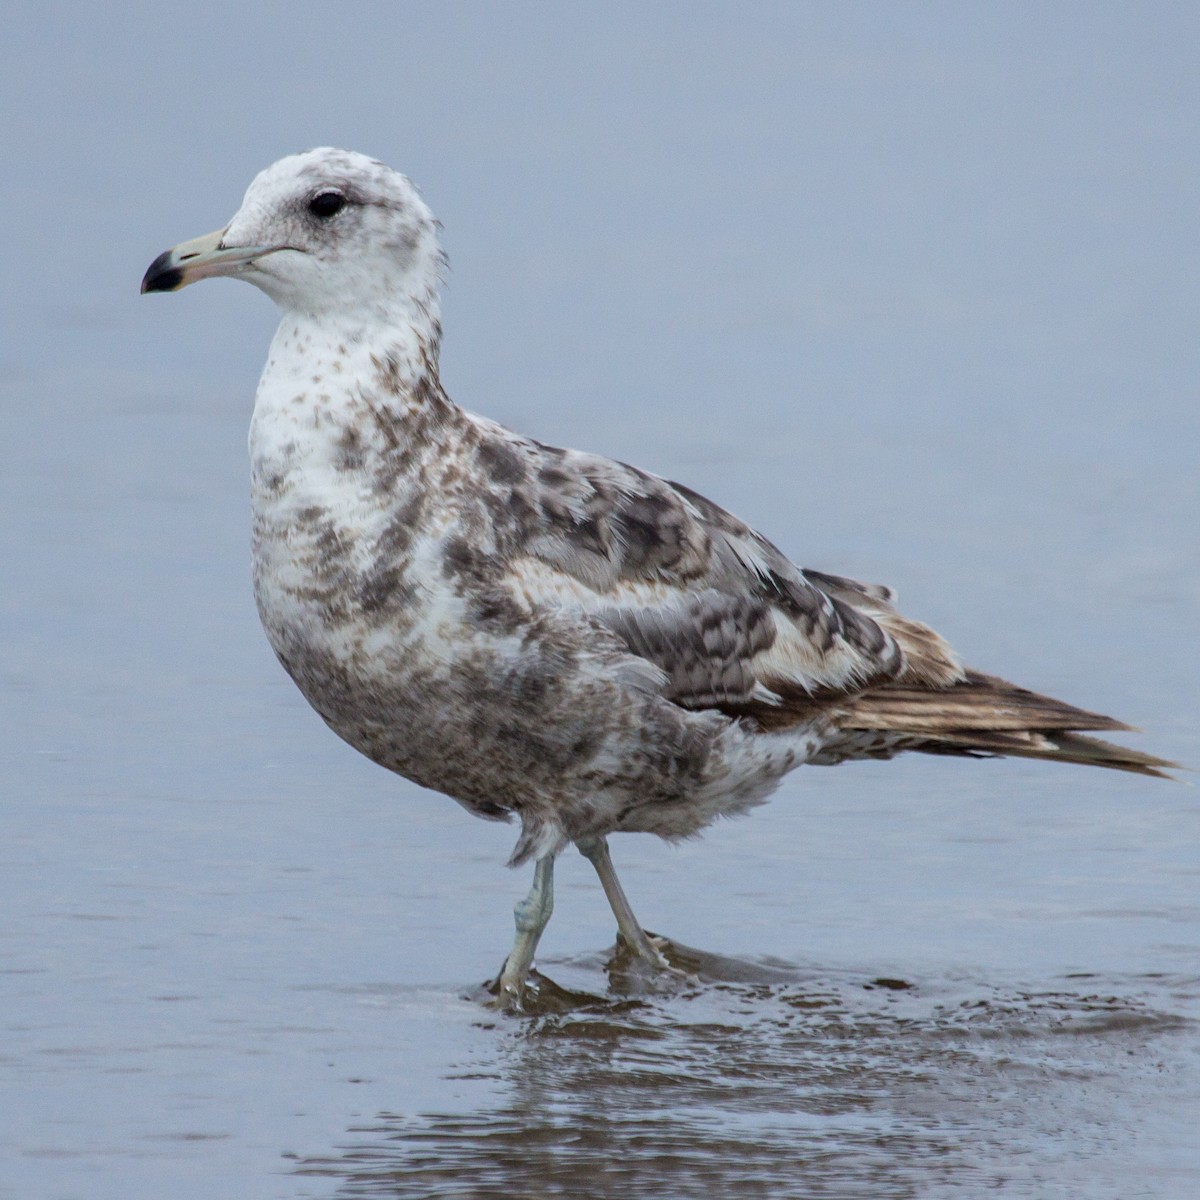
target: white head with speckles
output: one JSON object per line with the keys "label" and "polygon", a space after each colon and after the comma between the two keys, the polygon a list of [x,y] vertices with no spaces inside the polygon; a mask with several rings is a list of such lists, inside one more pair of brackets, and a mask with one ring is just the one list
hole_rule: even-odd
{"label": "white head with speckles", "polygon": [[237,213],[224,229],[175,247],[156,258],[143,279],[142,291],[173,291],[201,278],[225,274],[248,280],[272,298],[284,312],[317,317],[352,307],[364,316],[373,311],[386,318],[414,309],[432,324],[437,321],[437,290],[444,264],[434,217],[408,178],[382,163],[355,152],[325,147],[283,158],[262,171],[251,184]]}

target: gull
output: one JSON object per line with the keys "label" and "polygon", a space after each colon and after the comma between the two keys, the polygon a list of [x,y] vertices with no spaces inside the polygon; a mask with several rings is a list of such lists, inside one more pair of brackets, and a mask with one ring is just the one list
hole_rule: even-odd
{"label": "gull", "polygon": [[539,939],[552,913],[554,859],[571,842],[593,863],[626,946],[655,971],[669,967],[637,920],[614,870],[606,839],[613,832],[641,831],[677,840],[760,803],[793,768],[917,752],[975,757],[1014,755],[1160,775],[1173,764],[1081,733],[1132,728],[966,667],[941,635],[898,611],[890,588],[798,566],[751,527],[690,488],[595,454],[549,446],[457,407],[440,385],[440,285],[445,263],[433,214],[406,176],[362,154],[327,147],[284,158],[259,173],[227,226],[162,253],[145,273],[142,292],[173,291],[203,278],[228,275],[256,285],[282,313],[256,393],[250,432],[254,594],[266,636],[284,669],[332,731],[377,764],[452,798],[478,817],[520,822],[510,866],[535,861],[533,887],[515,908],[516,936],[496,983],[502,1001],[521,1007]]}

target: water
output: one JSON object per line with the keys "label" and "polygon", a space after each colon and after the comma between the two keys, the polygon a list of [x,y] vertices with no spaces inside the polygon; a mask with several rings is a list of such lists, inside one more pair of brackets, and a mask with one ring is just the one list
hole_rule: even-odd
{"label": "water", "polygon": [[881,1196],[976,1195],[1008,1188],[1049,1196],[1148,1194],[1144,1188],[1194,1180],[1194,1110],[1164,1121],[1156,1105],[1128,1101],[1170,1091],[1181,1106],[1198,1099],[1188,1067],[1162,1058],[1187,1035],[1187,1025],[1135,997],[1163,981],[1122,980],[1124,997],[1088,991],[1096,981],[1070,976],[1049,992],[941,982],[927,989],[901,980],[816,976],[775,968],[756,973],[739,961],[736,984],[724,983],[709,958],[694,991],[673,1003],[578,1011],[535,1021],[463,1076],[480,1088],[503,1084],[500,1096],[420,1113],[386,1112],[348,1132],[336,1154],[300,1160],[301,1176],[336,1179],[347,1196],[433,1195],[670,1196]]}
{"label": "water", "polygon": [[413,173],[444,222],[451,262],[444,377],[460,401],[547,440],[595,448],[686,481],[750,519],[805,564],[886,581],[980,666],[1144,726],[1140,747],[1198,764],[1197,300],[1192,173],[1197,151],[1194,9],[1165,5],[986,14],[938,4],[892,10],[760,5],[736,22],[723,8],[402,12],[381,4],[333,22],[324,6],[207,6],[200,16],[126,4],[115,16],[13,10],[1,86],[9,223],[0,367],[5,469],[0,475],[0,804],[0,1196],[27,1198],[556,1196],[1191,1197],[1200,1192],[1200,882],[1196,788],[1039,764],[909,760],[794,774],[769,807],[675,849],[646,838],[614,839],[614,855],[636,909],[695,980],[656,995],[612,967],[610,917],[587,863],[564,855],[533,1016],[495,1014],[480,989],[500,965],[526,878],[502,868],[513,836],[366,764],[325,731],[276,666],[258,629],[248,585],[245,425],[273,314],[252,289],[214,282],[166,299],[136,296],[141,270],[163,247],[224,221],[254,171],[282,153],[325,141],[371,150]]}

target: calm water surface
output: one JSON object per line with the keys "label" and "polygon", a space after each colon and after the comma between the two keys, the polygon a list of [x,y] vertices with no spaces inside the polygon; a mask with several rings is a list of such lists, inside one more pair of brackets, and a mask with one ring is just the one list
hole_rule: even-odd
{"label": "calm water surface", "polygon": [[974,664],[1142,725],[1139,747],[1198,765],[1200,514],[1194,168],[1199,153],[1194,6],[1056,8],[1054,19],[930,4],[892,9],[764,4],[735,24],[723,6],[578,14],[468,6],[445,14],[367,5],[332,25],[324,6],[217,6],[196,15],[136,4],[60,26],[39,9],[9,22],[3,196],[21,231],[7,250],[0,371],[5,468],[0,474],[0,1198],[61,1200],[341,1197],[1193,1197],[1200,1194],[1200,803],[1196,787],[1031,763],[912,760],[795,773],[768,807],[683,846],[614,838],[614,854],[636,909],[690,978],[662,994],[624,973],[598,884],[578,855],[563,856],[535,1011],[521,1018],[491,1012],[481,985],[500,966],[526,876],[503,869],[513,836],[364,763],[323,729],[269,655],[249,598],[245,444],[250,398],[274,320],[263,297],[227,282],[142,301],[136,282],[154,254],[227,218],[253,172],[284,152],[327,141],[374,151],[413,173],[444,222],[451,261],[444,378],[457,399],[547,440],[597,449],[686,481],[751,520],[804,564],[896,584],[906,610],[939,626]]}

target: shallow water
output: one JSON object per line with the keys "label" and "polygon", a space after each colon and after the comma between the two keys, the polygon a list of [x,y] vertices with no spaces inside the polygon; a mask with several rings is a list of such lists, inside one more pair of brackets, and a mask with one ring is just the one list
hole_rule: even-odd
{"label": "shallow water", "polygon": [[487,1008],[483,982],[500,967],[527,875],[503,869],[513,836],[364,763],[323,729],[275,664],[258,629],[248,584],[245,437],[251,392],[274,321],[265,299],[223,281],[163,299],[136,296],[141,270],[167,244],[214,227],[233,210],[252,172],[283,152],[323,141],[357,145],[410,169],[444,222],[452,260],[444,376],[459,400],[539,437],[607,452],[687,482],[750,520],[805,564],[896,584],[906,610],[935,624],[977,665],[1143,726],[1135,745],[1200,764],[1198,303],[1192,186],[1198,103],[1192,7],[1062,9],[1039,23],[938,5],[904,12],[764,5],[755,22],[690,5],[685,19],[606,5],[606,17],[464,7],[458,16],[364,6],[362,22],[331,25],[319,6],[210,6],[192,17],[132,5],[60,26],[34,10],[9,27],[3,194],[22,231],[7,250],[0,366],[5,468],[0,474],[0,1112],[0,1197],[7,1199],[407,1196],[1193,1197],[1200,1193],[1200,802],[1196,787],[1031,763],[912,760],[795,773],[767,807],[683,846],[616,837],[612,851],[636,910],[695,979],[661,993],[611,967],[612,922],[587,862],[563,856],[535,1011],[519,1017]]}
{"label": "shallow water", "polygon": [[[300,1159],[299,1175],[335,1179],[341,1195],[606,1196],[832,1196],[895,1197],[979,1194],[1016,1187],[1040,1196],[1132,1195],[1196,1180],[1194,1152],[1185,1148],[1194,1131],[1197,1092],[1195,1025],[1147,1000],[1165,990],[1194,1011],[1198,980],[1064,978],[1039,991],[959,979],[928,983],[811,972],[691,954],[697,981],[670,1000],[615,1000],[589,1005],[575,995],[571,1011],[527,1020],[504,1040],[498,1054],[456,1077],[496,1089],[495,1097],[416,1113],[386,1112],[346,1133],[334,1155]],[[559,972],[595,986],[596,965],[592,962],[554,964]]]}

